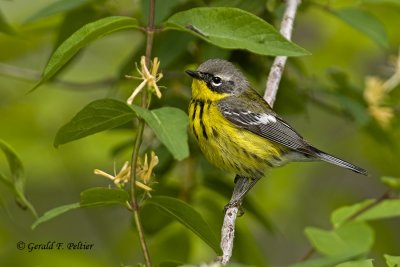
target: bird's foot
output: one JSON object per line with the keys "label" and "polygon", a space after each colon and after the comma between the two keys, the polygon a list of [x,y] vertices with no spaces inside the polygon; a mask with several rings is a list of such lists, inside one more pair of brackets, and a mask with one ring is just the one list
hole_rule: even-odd
{"label": "bird's foot", "polygon": [[236,207],[238,210],[238,214],[237,216],[239,217],[244,215],[244,210],[243,210],[241,201],[233,201],[229,202],[226,206],[225,204],[223,212],[225,215],[228,209]]}

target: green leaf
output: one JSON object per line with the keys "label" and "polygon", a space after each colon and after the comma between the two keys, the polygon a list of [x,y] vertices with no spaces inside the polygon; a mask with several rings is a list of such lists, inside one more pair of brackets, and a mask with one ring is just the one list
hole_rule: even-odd
{"label": "green leaf", "polygon": [[132,108],[137,114],[139,116],[145,120],[147,124],[151,127],[154,132],[159,140],[163,143],[177,160],[182,160],[189,155],[188,140],[187,129],[188,123],[188,119],[186,113],[181,110],[177,108],[169,107],[165,107],[158,109],[153,110],[149,110],[133,105]]}
{"label": "green leaf", "polygon": [[372,259],[369,259],[365,260],[361,260],[345,262],[337,265],[334,267],[373,267],[373,261]]}
{"label": "green leaf", "polygon": [[103,36],[119,30],[131,28],[137,28],[138,26],[137,20],[129,17],[119,16],[110,16],[85,25],[74,33],[59,46],[51,56],[43,73],[41,80],[30,90],[32,91],[51,78],[82,48],[97,39]]}
{"label": "green leaf", "polygon": [[400,256],[393,256],[385,254],[384,256],[386,261],[387,266],[390,267],[399,267],[400,265]]}
{"label": "green leaf", "polygon": [[168,19],[166,23],[166,28],[188,32],[197,36],[210,43],[223,48],[232,49],[244,49],[262,55],[277,55],[296,56],[309,55],[310,53],[304,49],[286,39],[276,31],[272,25],[251,13],[237,8],[230,8],[218,7],[212,8],[207,7],[203,8],[195,8],[175,14]]}
{"label": "green leaf", "polygon": [[80,207],[90,207],[110,205],[120,204],[121,205],[126,206],[126,202],[129,201],[129,195],[127,191],[121,189],[117,189],[101,187],[97,187],[95,188],[91,188],[81,192],[80,197]]}
{"label": "green leaf", "polygon": [[107,188],[99,187],[97,188],[91,188],[81,192],[80,197],[80,203],[74,203],[61,206],[50,210],[46,212],[40,217],[35,221],[31,227],[33,229],[39,225],[63,214],[67,212],[79,208],[94,207],[119,204],[125,206],[127,201],[129,200],[129,194],[125,190],[119,189]]}
{"label": "green leaf", "polygon": [[396,190],[400,190],[400,179],[399,177],[395,177],[383,176],[384,177],[380,177],[381,182],[390,188]]}
{"label": "green leaf", "polygon": [[216,253],[220,253],[219,242],[216,236],[208,224],[204,220],[201,215],[188,204],[178,199],[169,197],[160,196],[158,197],[153,197],[145,201],[145,205],[149,205],[149,204],[157,206],[162,211],[169,216],[177,220],[178,221],[198,236],[213,249]]}
{"label": "green leaf", "polygon": [[9,145],[4,141],[0,139],[0,148],[3,152],[6,157],[10,170],[12,178],[12,181],[17,182],[21,180],[24,180],[24,170],[22,161],[20,159],[16,153],[10,145]]}
{"label": "green leaf", "polygon": [[34,229],[39,225],[63,214],[71,210],[79,208],[96,207],[110,205],[121,205],[126,206],[126,203],[129,199],[129,194],[125,190],[119,189],[100,187],[94,187],[81,192],[81,198],[80,203],[74,203],[58,207],[47,211],[32,224],[32,229]]}
{"label": "green leaf", "polygon": [[366,224],[362,222],[349,222],[336,229],[328,231],[312,227],[306,228],[305,233],[315,249],[319,252],[324,255],[330,256],[347,254],[358,255],[368,252],[373,244],[374,238],[373,230]]}
{"label": "green leaf", "polygon": [[55,147],[105,130],[111,129],[124,124],[130,121],[135,117],[135,113],[133,111],[126,103],[112,99],[100,99],[92,102],[86,106],[73,117],[72,120],[60,128],[56,135],[54,143]]}
{"label": "green leaf", "polygon": [[[366,207],[372,204],[376,200],[368,199],[350,206],[341,207],[335,210],[331,215],[331,222],[334,228],[338,228],[339,227],[351,217],[355,214],[362,210]],[[354,220],[358,217],[356,217],[352,220]]]}
{"label": "green leaf", "polygon": [[50,220],[67,212],[71,210],[72,210],[76,209],[80,207],[80,204],[78,203],[74,203],[70,204],[58,207],[50,210],[46,212],[40,217],[32,224],[31,228],[34,229],[39,225]]}
{"label": "green leaf", "polygon": [[28,208],[33,215],[37,217],[36,211],[32,204],[28,201],[25,195],[25,178],[23,164],[18,156],[11,146],[4,141],[0,139],[0,149],[4,154],[7,160],[9,166],[11,177],[9,177],[1,173],[0,174],[0,180],[12,190],[16,198],[18,204],[24,209]]}
{"label": "green leaf", "polygon": [[48,5],[38,11],[26,19],[26,23],[35,21],[44,18],[57,14],[61,13],[65,13],[69,11],[85,5],[91,2],[94,2],[94,0],[59,0]]}
{"label": "green leaf", "polygon": [[372,206],[367,210],[351,220],[357,222],[372,220],[396,217],[400,216],[400,199],[387,199],[375,205],[371,205],[376,201],[374,200],[368,200],[358,203],[354,205],[340,208],[334,211],[331,216],[331,221],[334,227],[338,227],[342,225],[349,217],[358,212],[365,209],[369,206]]}
{"label": "green leaf", "polygon": [[389,199],[380,203],[362,214],[356,218],[356,221],[362,221],[371,220],[382,219],[386,218],[399,217],[400,215],[400,199]]}
{"label": "green leaf", "polygon": [[378,44],[385,48],[389,48],[388,38],[384,28],[381,22],[376,18],[370,14],[362,10],[355,8],[346,8],[340,10],[332,11],[336,16],[354,28],[367,36]]}

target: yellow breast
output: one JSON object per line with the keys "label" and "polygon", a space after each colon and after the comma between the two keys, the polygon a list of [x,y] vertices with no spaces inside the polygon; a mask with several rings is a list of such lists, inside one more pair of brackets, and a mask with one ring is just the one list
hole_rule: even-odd
{"label": "yellow breast", "polygon": [[200,90],[204,82],[196,80],[193,84],[192,98],[189,107],[189,122],[190,128],[202,151],[207,159],[216,166],[225,170],[231,172],[247,177],[263,176],[265,169],[276,165],[279,162],[283,147],[267,140],[244,129],[239,128],[223,117],[217,105],[218,101],[226,96],[213,92],[206,87],[206,90]]}

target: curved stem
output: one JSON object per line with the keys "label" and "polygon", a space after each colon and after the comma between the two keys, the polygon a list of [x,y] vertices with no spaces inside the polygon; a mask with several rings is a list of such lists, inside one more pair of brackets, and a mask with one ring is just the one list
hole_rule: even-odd
{"label": "curved stem", "polygon": [[[135,141],[132,155],[131,164],[131,181],[130,185],[131,197],[131,203],[135,225],[136,225],[143,254],[145,262],[146,267],[151,267],[152,265],[151,260],[144,233],[140,218],[139,204],[137,199],[136,186],[136,173],[137,163],[142,142],[145,123],[143,119],[139,119],[138,130]],[[149,11],[148,24],[146,30],[146,50],[145,54],[146,64],[148,68],[149,68],[153,44],[155,9],[155,0],[149,0],[150,6]],[[142,90],[141,105],[144,108],[148,108],[150,100],[149,99],[147,90]]]}
{"label": "curved stem", "polygon": [[139,204],[137,199],[136,188],[135,183],[136,185],[136,174],[137,162],[139,155],[140,148],[142,141],[143,134],[144,128],[144,121],[140,120],[139,122],[137,136],[134,145],[134,149],[132,154],[131,167],[131,185],[130,183],[131,189],[131,204],[135,225],[136,225],[142,250],[145,259],[146,267],[152,267],[149,253],[146,242],[142,225],[140,220],[139,209]]}

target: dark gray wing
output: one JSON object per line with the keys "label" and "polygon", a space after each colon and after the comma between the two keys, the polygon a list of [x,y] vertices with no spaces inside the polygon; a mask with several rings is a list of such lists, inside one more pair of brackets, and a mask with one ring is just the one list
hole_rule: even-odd
{"label": "dark gray wing", "polygon": [[264,112],[256,112],[246,109],[239,104],[232,107],[232,103],[228,103],[220,102],[218,105],[224,117],[238,127],[245,129],[274,142],[278,143],[300,152],[313,155],[312,151],[306,141],[290,126],[280,118],[271,110]]}
{"label": "dark gray wing", "polygon": [[222,100],[217,104],[224,117],[238,127],[245,129],[269,140],[285,146],[299,152],[348,169],[367,176],[367,171],[355,165],[326,153],[312,146],[305,141],[302,136],[298,133],[289,125],[275,114],[266,102],[260,97],[253,95],[248,98],[249,102],[237,98],[233,98]]}

